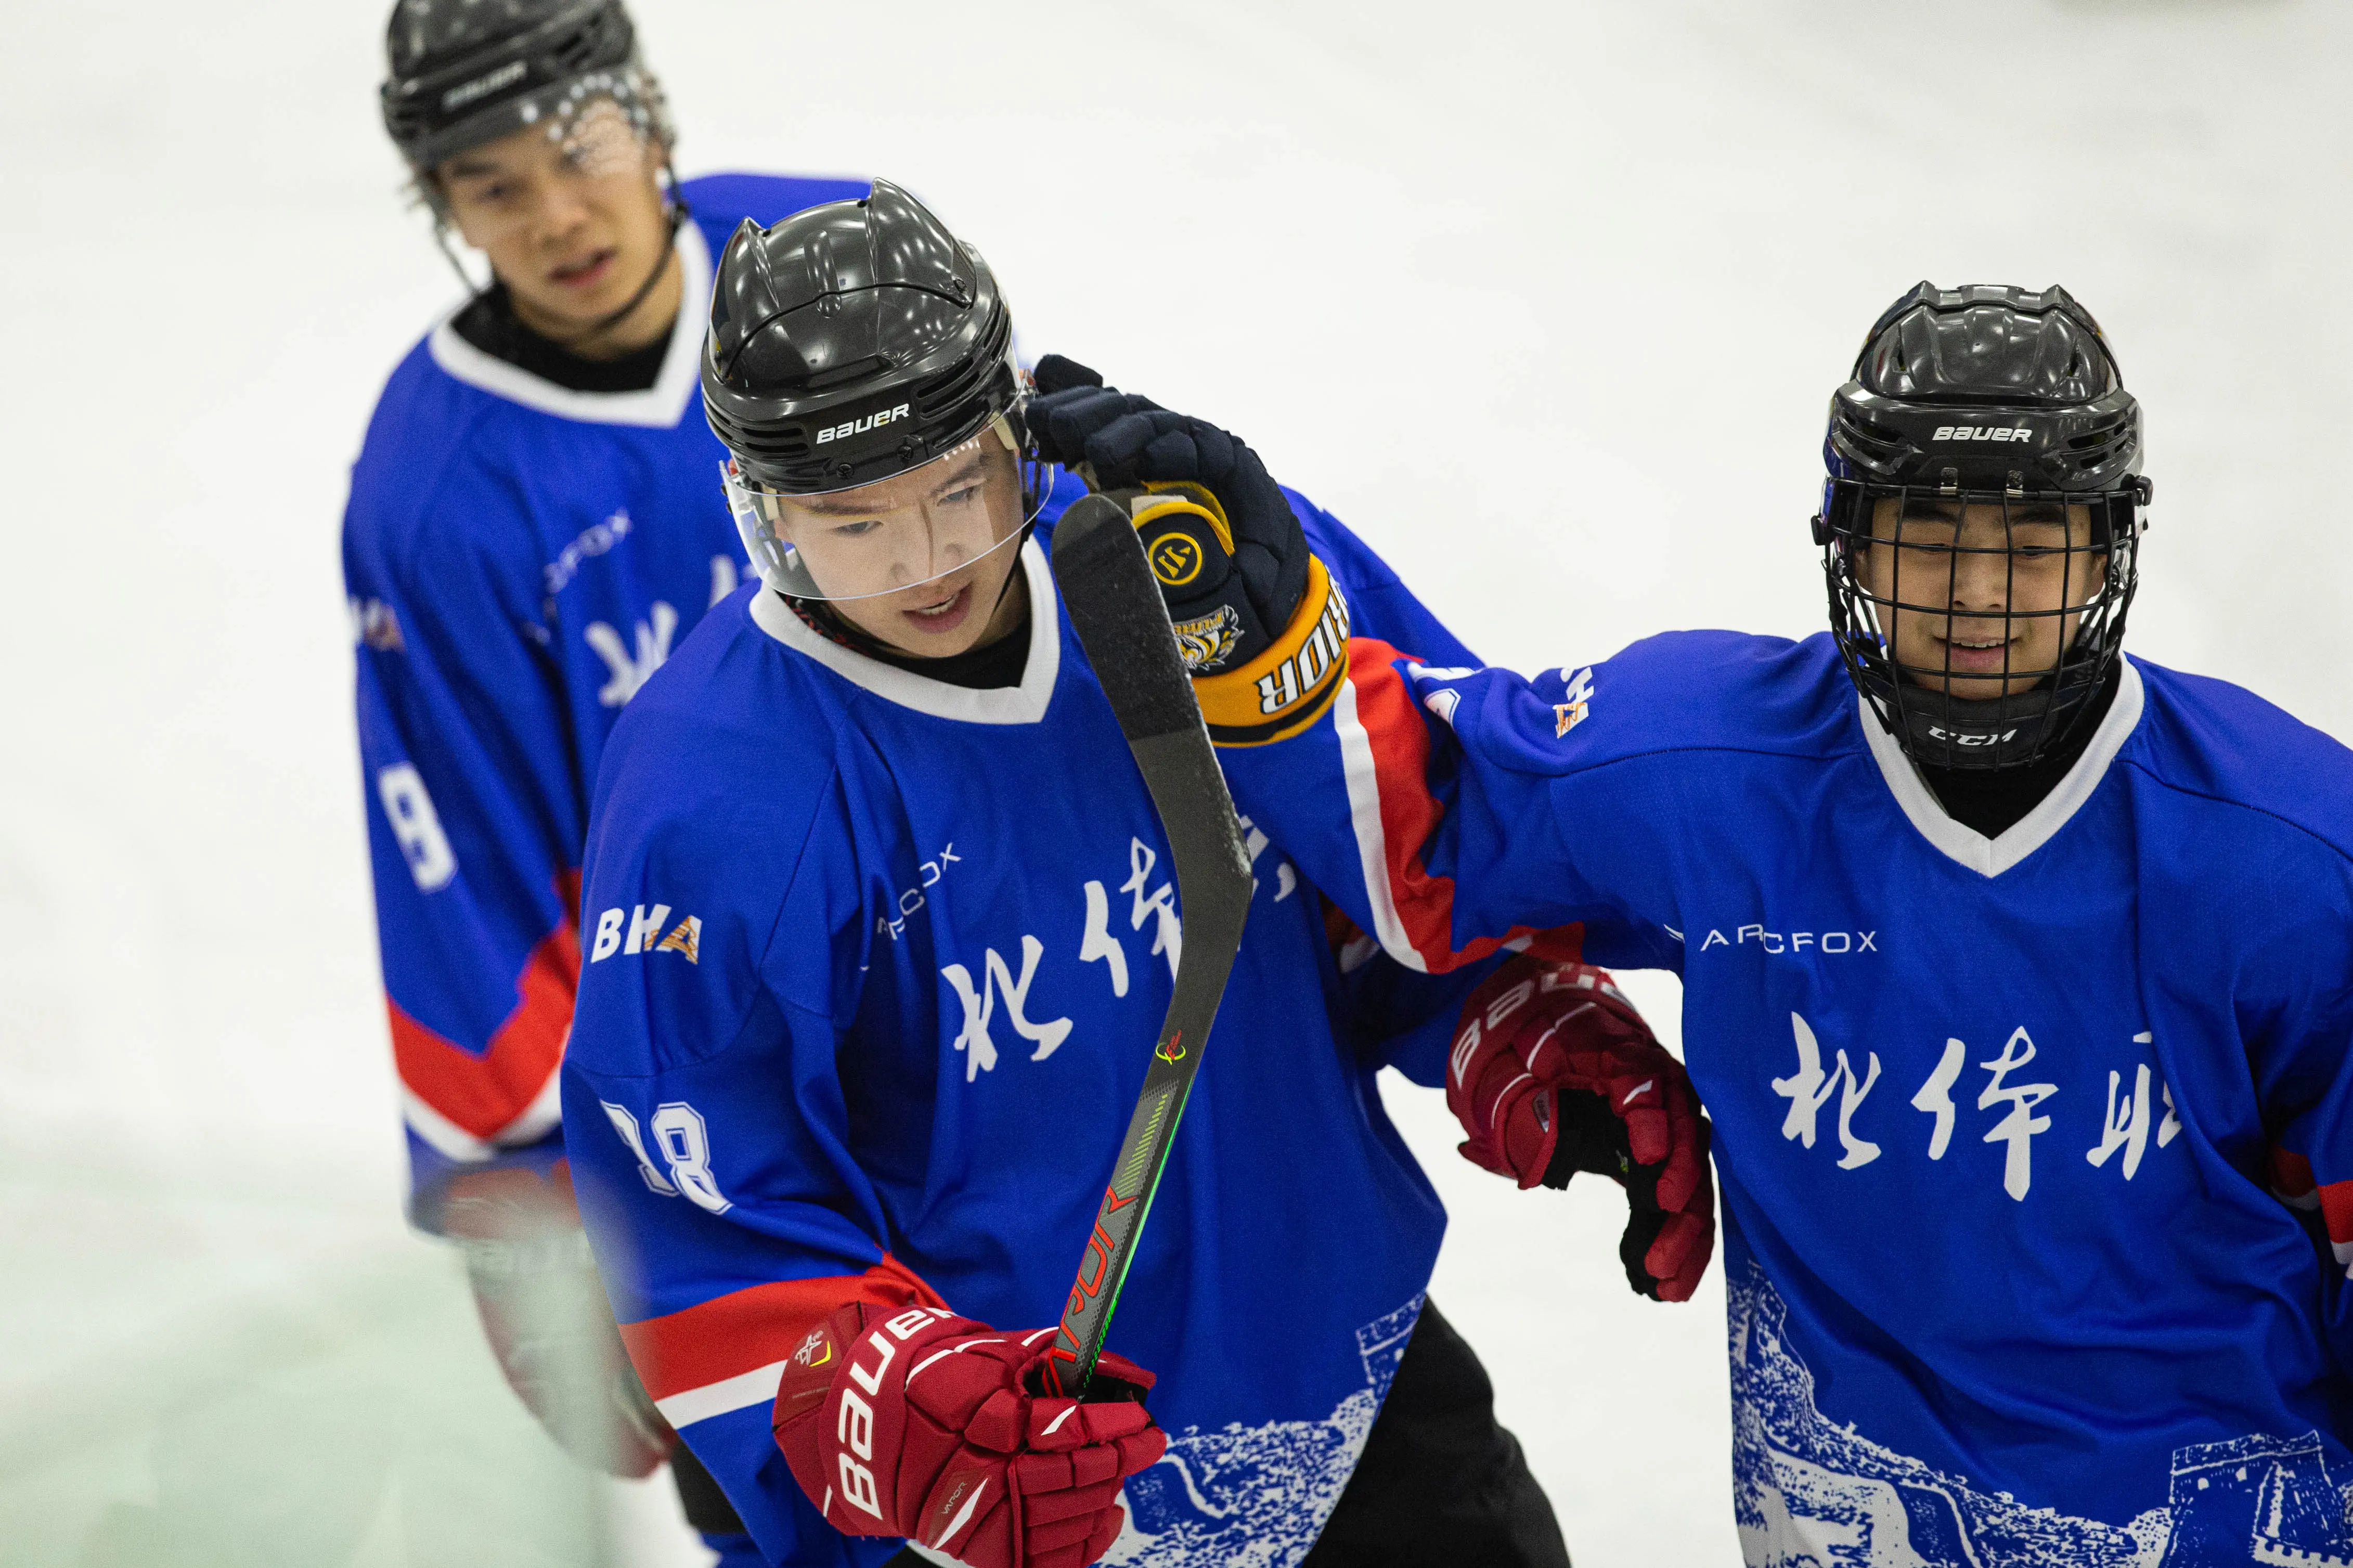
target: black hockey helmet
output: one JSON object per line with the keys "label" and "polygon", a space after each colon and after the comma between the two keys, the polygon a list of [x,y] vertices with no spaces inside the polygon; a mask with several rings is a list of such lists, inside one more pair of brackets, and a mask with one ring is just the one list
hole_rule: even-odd
{"label": "black hockey helmet", "polygon": [[[1828,476],[1812,531],[1823,552],[1832,630],[1857,689],[1910,756],[1927,766],[1988,768],[2030,763],[2066,740],[2116,668],[2127,607],[2137,587],[2140,512],[2153,493],[2142,471],[2141,413],[2094,319],[2063,289],[1978,285],[1946,290],[1924,280],[1883,313],[1868,333],[1848,380],[1831,397],[1824,453]],[[2011,668],[2007,642],[2000,670],[1978,678],[1953,668],[1949,641],[1938,667],[1898,663],[1884,624],[1898,608],[1945,614],[1964,557],[1998,554],[2014,588],[2019,562],[2031,558],[2046,579],[2050,555],[2061,554],[2059,607],[2034,611],[2006,604],[2002,623],[2044,615],[2074,623],[2054,668]],[[2013,552],[2014,531],[2031,518],[2070,520],[2088,515],[2088,535],[2054,551],[2047,532]],[[1873,595],[1861,576],[1871,548],[1900,542],[1896,581],[1885,595]],[[1998,542],[1965,546],[1956,519],[1992,508],[2003,528]],[[1918,593],[1905,592],[1902,562],[1936,562]],[[1978,700],[1954,695],[1954,687],[2000,692]]]}
{"label": "black hockey helmet", "polygon": [[430,194],[429,173],[450,156],[538,123],[555,136],[582,104],[602,99],[617,104],[638,132],[669,146],[675,139],[659,84],[641,61],[631,18],[620,0],[396,0],[386,31],[387,75],[380,92],[385,130]]}
{"label": "black hockey helmet", "polygon": [[[808,499],[872,489],[995,434],[991,460],[1023,457],[1020,407],[1027,384],[1013,354],[1011,317],[987,263],[903,189],[877,179],[868,198],[814,206],[764,230],[748,219],[729,242],[719,266],[701,375],[709,426],[732,455],[730,489],[747,549],[773,586],[796,597],[860,597],[818,584],[782,520]],[[1039,487],[1025,474],[1019,526],[1033,517]],[[999,518],[988,549],[1010,542]]]}

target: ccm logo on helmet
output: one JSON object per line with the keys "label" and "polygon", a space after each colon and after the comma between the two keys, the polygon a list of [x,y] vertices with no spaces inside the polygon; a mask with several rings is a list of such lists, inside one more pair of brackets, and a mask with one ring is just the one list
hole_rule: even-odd
{"label": "ccm logo on helmet", "polygon": [[815,438],[815,444],[822,444],[848,437],[909,416],[911,405],[902,404],[892,409],[879,411],[861,419],[849,422],[820,431]]}
{"label": "ccm logo on helmet", "polygon": [[2032,433],[2031,427],[1984,427],[1956,426],[1937,426],[1932,437],[1932,441],[2010,441],[2029,439]]}

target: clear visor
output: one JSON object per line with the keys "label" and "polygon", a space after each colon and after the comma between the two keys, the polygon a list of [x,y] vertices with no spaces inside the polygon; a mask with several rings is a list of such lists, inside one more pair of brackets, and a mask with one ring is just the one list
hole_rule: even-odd
{"label": "clear visor", "polygon": [[1036,516],[1045,487],[1025,485],[1018,443],[1008,420],[1000,415],[973,437],[941,457],[889,479],[828,492],[784,493],[745,478],[732,458],[723,468],[730,505],[748,555],[771,587],[794,597],[839,601],[871,598],[936,584],[976,567],[1017,542]]}
{"label": "clear visor", "polygon": [[662,157],[651,116],[640,100],[572,83],[565,93],[543,105],[529,101],[505,109],[519,121],[513,131],[450,156],[438,170],[441,197],[461,235],[477,248],[489,248],[539,224],[550,212],[629,197],[658,170]]}

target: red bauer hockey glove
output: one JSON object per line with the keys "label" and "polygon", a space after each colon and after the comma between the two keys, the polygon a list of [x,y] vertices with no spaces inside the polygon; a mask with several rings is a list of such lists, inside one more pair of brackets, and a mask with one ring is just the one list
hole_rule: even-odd
{"label": "red bauer hockey glove", "polygon": [[556,1443],[581,1465],[622,1478],[644,1478],[667,1459],[677,1440],[628,1360],[589,1248],[565,1163],[558,1162],[546,1177],[517,1166],[463,1172],[452,1178],[442,1202],[442,1227],[461,1247],[483,1329],[508,1383]]}
{"label": "red bauer hockey glove", "polygon": [[901,1536],[977,1568],[1081,1568],[1098,1560],[1119,1534],[1124,1515],[1116,1500],[1123,1480],[1158,1461],[1166,1441],[1140,1403],[1154,1375],[1109,1352],[1099,1362],[1087,1403],[1036,1394],[1053,1329],[1014,1335],[933,1307],[892,1310],[853,1302],[839,1310],[789,1357],[774,1409],[775,1436],[797,1481],[828,1523],[849,1535]]}
{"label": "red bauer hockey glove", "polygon": [[1714,1246],[1714,1192],[1707,1157],[1708,1128],[1683,1066],[1658,1044],[1640,1015],[1599,967],[1521,956],[1507,963],[1471,994],[1461,1016],[1446,1079],[1448,1104],[1470,1137],[1460,1148],[1466,1158],[1527,1188],[1540,1184],[1564,1189],[1577,1170],[1609,1175],[1625,1188],[1631,1211],[1620,1252],[1634,1290],[1659,1300],[1687,1300],[1704,1274]]}

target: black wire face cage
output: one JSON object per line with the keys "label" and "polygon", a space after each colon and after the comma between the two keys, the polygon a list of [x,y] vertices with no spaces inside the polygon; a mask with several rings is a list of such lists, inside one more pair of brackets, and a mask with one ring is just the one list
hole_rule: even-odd
{"label": "black wire face cage", "polygon": [[[2113,490],[1963,489],[1949,474],[1942,485],[1905,485],[1831,479],[1814,525],[1823,553],[1832,632],[1855,687],[1907,754],[1920,766],[1988,770],[2030,764],[2052,752],[2074,733],[2117,666],[2128,607],[2136,591],[2145,482]],[[1898,658],[1896,617],[1910,616],[1919,639],[1905,636]],[[1873,552],[1886,552],[1888,565],[1873,574]],[[2037,622],[2058,622],[2056,639],[2038,631]],[[2029,643],[2056,648],[2048,655],[2026,651]]]}
{"label": "black wire face cage", "polygon": [[538,94],[509,101],[439,139],[446,148],[423,163],[408,147],[402,150],[411,162],[408,198],[429,213],[438,233],[445,234],[455,225],[437,173],[441,162],[516,131],[538,124],[552,141],[562,142],[585,110],[601,100],[619,109],[641,145],[653,143],[662,148],[667,191],[673,194],[678,182],[668,163],[677,138],[668,102],[658,78],[634,62],[618,69],[596,71],[560,82]]}

